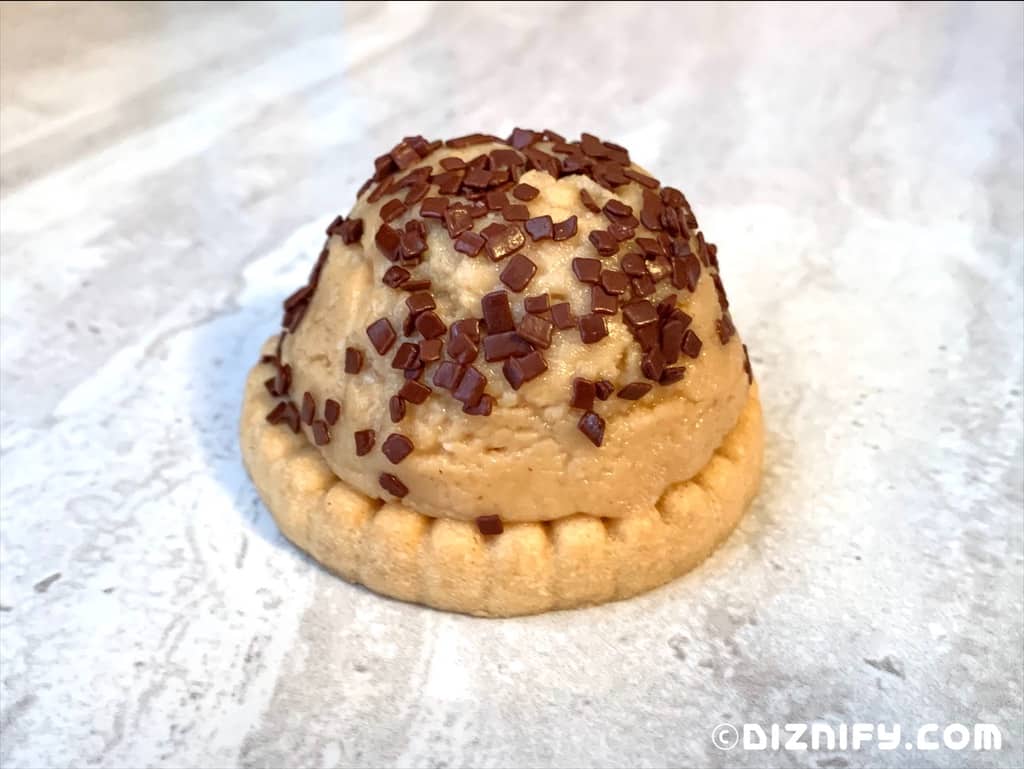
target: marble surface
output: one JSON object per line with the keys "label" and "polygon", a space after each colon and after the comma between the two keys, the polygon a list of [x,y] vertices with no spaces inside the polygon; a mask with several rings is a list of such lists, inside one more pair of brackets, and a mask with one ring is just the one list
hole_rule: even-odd
{"label": "marble surface", "polygon": [[[170,766],[1019,766],[1024,762],[1022,385],[1024,225],[1024,13],[1021,5],[539,5],[3,5],[0,11],[0,314],[1,318],[0,763],[4,766]],[[720,252],[736,321],[751,349],[769,427],[765,489],[733,538],[699,571],[635,601],[506,622],[470,619],[385,600],[331,577],[282,540],[241,467],[235,429],[244,374],[278,317],[278,302],[306,275],[329,217],[348,207],[374,156],[406,133],[506,132],[515,124],[594,133],[629,146],[640,162],[684,189]],[[1004,736],[1001,751],[718,751],[709,737],[715,724],[797,722],[996,723]]]}

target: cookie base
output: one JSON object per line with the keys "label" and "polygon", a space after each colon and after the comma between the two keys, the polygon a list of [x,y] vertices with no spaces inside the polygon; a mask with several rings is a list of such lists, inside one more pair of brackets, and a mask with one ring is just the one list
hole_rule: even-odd
{"label": "cookie base", "polygon": [[387,596],[451,611],[490,617],[524,615],[622,600],[661,585],[697,566],[732,531],[758,489],[762,469],[763,425],[756,383],[736,424],[705,467],[694,478],[669,488],[648,514],[609,520],[581,514],[543,523],[507,523],[501,536],[481,536],[473,522],[426,517],[400,504],[367,497],[336,477],[303,432],[295,434],[284,424],[270,425],[265,418],[276,402],[261,384],[275,371],[270,364],[258,364],[247,378],[240,430],[243,459],[259,493],[284,535],[332,572]]}

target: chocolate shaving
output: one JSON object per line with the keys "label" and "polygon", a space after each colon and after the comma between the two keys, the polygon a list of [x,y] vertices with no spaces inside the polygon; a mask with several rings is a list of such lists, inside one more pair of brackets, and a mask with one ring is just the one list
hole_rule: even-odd
{"label": "chocolate shaving", "polygon": [[580,418],[578,422],[578,429],[597,447],[602,446],[605,430],[605,420],[597,414],[591,411],[586,411]]}
{"label": "chocolate shaving", "polygon": [[504,530],[502,521],[498,515],[486,515],[477,517],[475,522],[479,532],[483,535],[488,536],[493,536],[502,534]]}
{"label": "chocolate shaving", "polygon": [[371,429],[364,429],[354,433],[356,456],[364,456],[371,451],[375,443],[375,431]]}
{"label": "chocolate shaving", "polygon": [[387,473],[382,473],[379,477],[379,485],[387,492],[398,498],[404,498],[408,493],[408,489],[405,484],[394,475]]}

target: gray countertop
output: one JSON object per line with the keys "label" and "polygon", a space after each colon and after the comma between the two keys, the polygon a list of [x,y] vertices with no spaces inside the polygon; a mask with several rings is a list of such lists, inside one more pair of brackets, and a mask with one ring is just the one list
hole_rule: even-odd
{"label": "gray countertop", "polygon": [[[0,539],[0,763],[5,766],[791,766],[1019,766],[1024,763],[1022,381],[1024,377],[1024,12],[1021,5],[402,5],[3,5],[0,11],[0,141],[2,520]],[[307,273],[330,217],[348,208],[374,157],[409,132],[439,138],[478,129],[504,134],[517,124],[596,134],[629,146],[640,163],[684,190],[720,253],[735,315],[759,376],[768,430],[764,490],[734,537],[700,569],[664,588],[626,603],[510,621],[468,619],[383,599],[331,577],[282,539],[241,467],[235,431],[244,374],[279,317],[279,302]],[[783,723],[900,723],[908,740],[922,724],[997,724],[1003,737],[1000,751],[892,749],[720,751],[711,740],[714,726]]]}

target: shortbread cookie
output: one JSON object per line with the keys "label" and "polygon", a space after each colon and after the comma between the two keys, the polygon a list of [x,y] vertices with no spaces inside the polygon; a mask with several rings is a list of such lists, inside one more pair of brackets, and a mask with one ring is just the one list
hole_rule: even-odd
{"label": "shortbread cookie", "polygon": [[464,612],[497,616],[534,612],[626,597],[662,583],[698,563],[732,529],[756,489],[761,463],[761,421],[749,360],[732,322],[714,245],[706,242],[685,197],[632,164],[625,149],[587,134],[575,143],[553,134],[517,129],[507,141],[477,134],[441,144],[410,136],[381,158],[349,217],[336,217],[308,282],[286,300],[283,328],[250,378],[242,424],[244,459],[261,493],[286,536],[334,571],[388,595]]}

